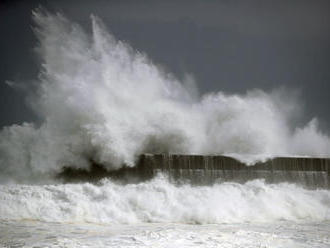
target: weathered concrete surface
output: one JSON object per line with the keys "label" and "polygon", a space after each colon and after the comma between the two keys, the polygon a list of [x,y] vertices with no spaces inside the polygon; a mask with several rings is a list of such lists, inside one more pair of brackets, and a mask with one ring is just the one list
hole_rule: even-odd
{"label": "weathered concrete surface", "polygon": [[140,157],[139,165],[141,169],[141,174],[146,175],[151,174],[150,177],[159,172],[164,172],[169,175],[170,179],[174,179],[176,181],[187,180],[195,184],[211,184],[215,182],[232,181],[244,183],[249,180],[261,178],[265,179],[268,183],[293,182],[310,187],[323,187],[328,188],[330,184],[330,158],[324,158],[290,157],[279,157],[258,163],[252,166],[247,166],[243,163],[231,157],[223,156],[178,155],[158,154],[145,154]]}
{"label": "weathered concrete surface", "polygon": [[102,166],[94,164],[89,171],[65,169],[59,176],[67,181],[88,181],[97,180],[103,177],[109,177],[126,181],[127,182],[135,182],[152,179],[159,171],[168,175],[170,180],[177,182],[188,181],[193,184],[205,185],[206,184],[212,184],[216,182],[231,181],[243,183],[249,180],[261,178],[270,183],[291,182],[314,188],[318,187],[325,188],[329,188],[330,184],[330,158],[285,157],[278,157],[264,162],[260,162],[252,166],[247,166],[243,163],[231,157],[223,156],[180,155],[170,154],[143,154],[139,158],[135,167],[131,168],[125,167],[116,171],[106,171]]}

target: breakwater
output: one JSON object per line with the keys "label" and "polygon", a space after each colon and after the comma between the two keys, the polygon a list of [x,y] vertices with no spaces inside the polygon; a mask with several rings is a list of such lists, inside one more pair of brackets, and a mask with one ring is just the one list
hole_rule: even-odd
{"label": "breakwater", "polygon": [[314,188],[318,187],[325,188],[330,188],[330,158],[289,157],[277,157],[263,162],[259,162],[252,166],[248,166],[241,162],[231,157],[214,155],[215,156],[189,155],[165,154],[142,154],[137,161],[135,167],[124,167],[115,171],[107,171],[100,165],[94,163],[88,171],[80,170],[69,168],[65,168],[59,176],[67,181],[88,181],[97,180],[103,177],[109,177],[122,180],[129,182],[137,182],[151,179],[160,172],[168,175],[169,179],[178,182],[188,182],[194,184],[201,185],[212,184],[218,182],[232,181],[242,183],[255,179],[264,179],[269,183],[292,182]]}

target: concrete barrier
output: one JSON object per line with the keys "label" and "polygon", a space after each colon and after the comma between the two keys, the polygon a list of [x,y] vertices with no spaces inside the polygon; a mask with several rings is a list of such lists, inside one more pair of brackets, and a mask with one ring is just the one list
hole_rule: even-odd
{"label": "concrete barrier", "polygon": [[103,177],[109,177],[127,182],[138,182],[151,179],[157,174],[161,172],[168,175],[169,179],[178,183],[183,182],[187,182],[199,185],[206,185],[221,182],[230,181],[242,183],[255,179],[263,179],[270,183],[291,182],[303,185],[312,188],[330,188],[330,158],[285,157],[278,157],[262,162],[257,163],[251,167],[231,157],[225,156],[182,155],[176,154],[142,154],[137,161],[136,166],[132,168],[124,167],[116,171],[107,171],[101,165],[93,164],[89,171],[65,168],[59,177],[67,181],[89,181],[98,180]]}

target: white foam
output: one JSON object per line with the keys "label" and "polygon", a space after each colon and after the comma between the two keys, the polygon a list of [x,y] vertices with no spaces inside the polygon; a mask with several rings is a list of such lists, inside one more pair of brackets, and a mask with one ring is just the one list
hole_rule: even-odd
{"label": "white foam", "polygon": [[[98,18],[92,16],[92,34],[86,33],[79,25],[72,23],[60,14],[53,15],[37,10],[34,14],[37,36],[39,40],[38,53],[42,62],[42,68],[37,82],[38,89],[31,103],[43,121],[39,127],[33,124],[14,125],[3,129],[0,133],[0,183],[11,181],[22,182],[35,182],[39,180],[47,180],[60,171],[63,166],[87,168],[91,159],[102,164],[111,169],[119,168],[123,163],[133,166],[136,158],[141,153],[166,152],[190,154],[240,154],[239,159],[251,163],[262,156],[285,155],[291,154],[317,156],[330,156],[330,138],[318,130],[316,118],[304,127],[291,128],[290,119],[299,107],[292,99],[277,93],[268,94],[260,90],[250,91],[243,95],[229,95],[222,92],[209,94],[198,98],[195,90],[183,85],[193,85],[192,77],[187,77],[187,82],[180,82],[172,75],[159,69],[143,54],[134,50],[124,42],[118,41],[108,33]],[[250,157],[241,155],[250,153]]]}
{"label": "white foam", "polygon": [[229,183],[217,184],[212,186],[194,187],[189,185],[177,186],[170,183],[161,176],[149,182],[137,184],[119,185],[106,180],[99,185],[87,184],[45,185],[41,186],[23,185],[0,186],[0,220],[36,220],[50,222],[63,222],[124,223],[158,222],[193,223],[218,223],[271,222],[279,220],[300,221],[323,221],[330,220],[330,191],[322,190],[307,190],[291,184],[283,184],[269,185],[260,180],[251,181],[245,184]]}
{"label": "white foam", "polygon": [[300,248],[328,248],[330,245],[330,222],[315,223],[296,223],[288,221],[281,221],[273,223],[250,223],[191,225],[176,223],[148,223],[124,225],[116,224],[103,225],[88,223],[49,223],[34,221],[8,221],[0,223],[0,247],[20,246],[25,247],[95,247],[99,248],[108,247],[127,247],[131,248],[146,247],[218,247],[235,248],[242,247],[246,248],[257,247],[277,248],[281,247]]}

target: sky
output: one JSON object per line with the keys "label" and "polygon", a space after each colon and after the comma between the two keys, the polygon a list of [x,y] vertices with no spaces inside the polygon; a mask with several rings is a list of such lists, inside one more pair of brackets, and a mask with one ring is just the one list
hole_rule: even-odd
{"label": "sky", "polygon": [[[302,121],[307,121],[316,115],[320,120],[321,125],[329,134],[330,126],[330,117],[329,112],[330,96],[330,1],[326,0],[262,0],[258,1],[234,0],[182,0],[176,1],[144,0],[138,1],[84,0],[80,1],[66,0],[49,1],[43,0],[7,1],[1,0],[0,6],[0,126],[19,124],[25,121],[35,121],[36,117],[30,109],[27,103],[26,89],[30,89],[37,77],[40,65],[34,51],[36,41],[32,29],[31,11],[40,5],[52,12],[60,11],[69,18],[90,30],[90,15],[94,14],[100,17],[111,32],[119,39],[129,43],[134,49],[146,53],[154,62],[179,78],[183,78],[186,73],[194,76],[201,94],[216,91],[223,91],[229,93],[242,93],[256,88],[268,91],[282,87],[286,90],[298,92],[305,110]],[[20,88],[13,89],[9,85],[11,81],[20,83]]]}

